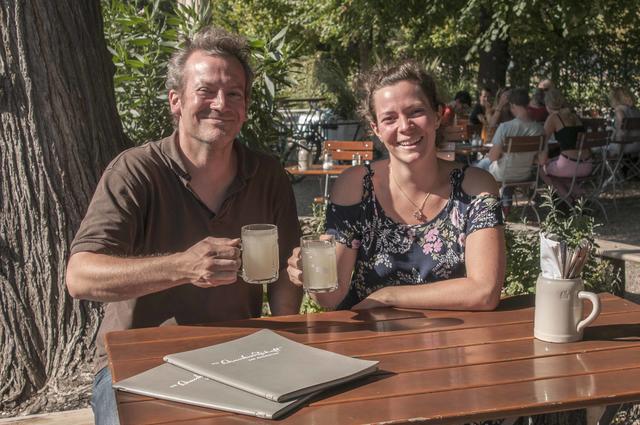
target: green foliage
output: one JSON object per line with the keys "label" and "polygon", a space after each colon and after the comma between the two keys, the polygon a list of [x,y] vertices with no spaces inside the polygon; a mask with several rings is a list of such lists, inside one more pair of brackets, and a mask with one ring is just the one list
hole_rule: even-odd
{"label": "green foliage", "polygon": [[[542,232],[557,234],[561,240],[566,241],[569,247],[574,248],[584,239],[588,240],[592,246],[590,254],[581,276],[587,289],[596,292],[609,292],[620,295],[623,289],[623,282],[620,272],[613,267],[610,262],[597,256],[597,245],[595,241],[595,230],[598,226],[582,202],[566,211],[560,210],[554,201],[554,193],[550,190],[543,193],[543,200],[542,207],[547,209],[548,213],[540,226]],[[540,239],[537,233],[526,231],[514,231],[507,229],[506,233],[507,247],[507,269],[503,293],[510,295],[535,292],[535,285],[540,269]]]}
{"label": "green foliage", "polygon": [[[208,1],[200,2],[197,8],[169,1],[119,0],[102,0],[105,36],[115,67],[114,83],[117,106],[125,132],[134,143],[139,144],[166,136],[172,131],[172,126],[165,86],[167,63],[173,53],[186,37],[190,37],[201,28],[214,22],[214,11]],[[282,130],[282,117],[276,108],[274,100],[280,91],[292,84],[287,74],[298,66],[294,51],[285,42],[286,27],[272,37],[256,36],[249,38],[252,54],[252,63],[255,73],[252,100],[248,113],[248,119],[239,137],[244,144],[263,150],[271,150]]]}
{"label": "green foliage", "polygon": [[138,6],[138,2],[126,2],[122,0],[102,1],[105,38],[115,66],[114,82],[116,102],[125,133],[136,145],[166,136],[172,131],[170,114],[167,105],[167,95],[164,86],[167,61],[177,45],[178,32],[167,24],[167,15],[160,9],[157,1],[150,5]]}

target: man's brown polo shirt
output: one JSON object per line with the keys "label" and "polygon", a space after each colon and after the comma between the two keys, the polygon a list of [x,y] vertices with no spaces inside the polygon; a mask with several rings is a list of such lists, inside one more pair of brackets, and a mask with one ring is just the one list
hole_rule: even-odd
{"label": "man's brown polo shirt", "polygon": [[[84,219],[71,246],[71,254],[84,251],[130,257],[155,256],[183,251],[208,236],[232,238],[240,237],[241,226],[253,223],[270,223],[278,225],[280,266],[283,270],[293,248],[298,245],[300,234],[294,196],[289,180],[277,159],[250,150],[238,142],[233,145],[238,161],[238,172],[217,215],[211,212],[195,195],[189,187],[189,176],[179,154],[176,133],[168,138],[127,150],[114,159],[102,176]],[[98,336],[98,359],[96,371],[107,365],[103,336],[108,332],[133,328],[158,326],[168,321],[180,324],[191,324],[256,317],[260,316],[262,303],[262,286],[247,284],[239,278],[237,283],[206,289],[187,284],[131,300],[108,303]]]}

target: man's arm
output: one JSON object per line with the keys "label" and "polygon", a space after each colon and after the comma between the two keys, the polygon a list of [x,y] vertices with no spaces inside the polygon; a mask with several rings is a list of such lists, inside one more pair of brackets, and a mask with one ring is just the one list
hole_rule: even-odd
{"label": "man's arm", "polygon": [[212,238],[208,237],[183,252],[164,256],[137,258],[119,257],[90,252],[79,252],[71,256],[67,267],[66,282],[71,297],[96,301],[108,302],[130,299],[188,283],[205,288],[234,283],[237,279],[237,271],[240,265],[239,239]]}

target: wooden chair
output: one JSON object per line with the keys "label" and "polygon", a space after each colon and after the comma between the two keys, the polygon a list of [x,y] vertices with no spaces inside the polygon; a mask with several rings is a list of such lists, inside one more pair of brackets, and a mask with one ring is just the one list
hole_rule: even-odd
{"label": "wooden chair", "polygon": [[372,141],[335,141],[331,140],[324,143],[324,149],[330,153],[334,161],[347,161],[351,162],[354,157],[354,155],[359,154],[363,162],[373,160],[374,145]]}
{"label": "wooden chair", "polygon": [[580,118],[582,124],[587,132],[597,132],[606,130],[606,119],[602,118]]}
{"label": "wooden chair", "polygon": [[467,140],[467,132],[466,125],[458,125],[455,124],[444,127],[442,132],[443,138],[443,142],[462,142]]}
{"label": "wooden chair", "polygon": [[[372,141],[337,141],[332,140],[324,142],[324,150],[331,154],[333,161],[348,161],[350,164],[355,155],[359,154],[362,162],[373,160],[374,146]],[[328,202],[328,196],[314,197],[314,203],[324,203]],[[329,180],[328,179],[338,177],[326,175],[325,178],[325,190],[328,190]]]}
{"label": "wooden chair", "polygon": [[[522,216],[524,219],[527,208],[531,208],[540,223],[540,218],[535,203],[535,197],[538,191],[539,173],[539,166],[535,163],[536,155],[541,153],[544,148],[544,136],[518,136],[508,137],[505,139],[502,163],[502,177],[499,182],[501,196],[507,188],[521,191],[527,198],[525,206],[522,211]],[[516,172],[522,172],[528,168],[530,170],[529,178],[522,179],[514,178]]]}

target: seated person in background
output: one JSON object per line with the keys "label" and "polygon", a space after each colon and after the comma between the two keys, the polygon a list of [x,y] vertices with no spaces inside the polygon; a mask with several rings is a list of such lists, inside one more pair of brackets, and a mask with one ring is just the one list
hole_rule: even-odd
{"label": "seated person in background", "polygon": [[478,99],[478,103],[474,106],[470,114],[469,119],[470,123],[474,125],[478,125],[482,124],[484,126],[488,126],[488,117],[492,115],[493,111],[492,98],[493,94],[491,90],[485,87],[481,89]]}
{"label": "seated person in background", "polygon": [[[592,172],[591,152],[587,150],[581,152],[576,149],[578,134],[586,131],[579,118],[571,109],[565,106],[565,99],[559,90],[553,88],[546,91],[545,102],[549,115],[544,125],[546,141],[553,137],[560,146],[560,155],[549,159],[547,147],[539,159],[539,164],[544,164],[541,175],[545,182],[555,187],[561,197],[567,197],[570,183],[566,178],[587,176]],[[579,155],[581,156],[578,164]]]}
{"label": "seated person in background", "polygon": [[[509,171],[505,173],[506,157],[503,153],[503,148],[506,138],[516,136],[538,136],[544,134],[544,129],[541,123],[533,121],[529,118],[527,107],[529,103],[528,91],[523,88],[517,88],[510,91],[508,100],[510,109],[515,118],[499,125],[492,140],[493,145],[486,157],[474,165],[489,171],[499,183],[504,180],[514,181],[527,180],[531,175],[531,170],[535,154],[525,153],[513,153],[509,159]],[[502,203],[507,213],[511,203],[511,188],[507,187],[502,195]]]}
{"label": "seated person in background", "polygon": [[509,101],[509,96],[512,89],[508,87],[504,87],[498,91],[495,101],[495,105],[493,111],[491,115],[487,115],[488,121],[488,127],[498,127],[499,124],[505,122],[512,120],[514,117],[510,110]]}
{"label": "seated person in background", "polygon": [[471,108],[471,95],[466,91],[460,91],[456,93],[453,101],[446,105],[442,114],[442,122],[444,126],[451,125],[455,122],[456,118],[465,117],[469,115]]}
{"label": "seated person in background", "polygon": [[[471,310],[492,310],[498,305],[504,277],[505,263],[504,237],[496,184],[489,173],[454,162],[439,160],[436,155],[436,131],[440,124],[436,88],[433,80],[419,64],[412,62],[405,62],[398,65],[388,65],[374,70],[365,78],[361,113],[389,152],[389,159],[351,168],[342,173],[335,183],[326,213],[327,233],[336,237],[339,288],[332,293],[314,294],[315,299],[326,308],[351,309],[366,309],[385,306],[416,308]],[[288,273],[292,282],[300,284],[302,279],[302,266],[298,247],[289,259]]]}
{"label": "seated person in background", "polygon": [[[640,131],[636,130],[627,131],[621,128],[622,122],[624,118],[631,118],[640,117],[640,111],[635,105],[635,100],[630,91],[621,87],[615,87],[610,91],[609,96],[610,103],[614,110],[614,133],[612,136],[612,141],[618,141],[635,140],[640,138]],[[624,144],[623,153],[635,153],[640,152],[640,142]],[[609,145],[609,151],[617,155],[620,153],[621,145],[613,143]]]}
{"label": "seated person in background", "polygon": [[545,122],[549,114],[545,105],[545,95],[546,91],[539,88],[535,90],[530,102],[527,108],[530,118],[534,121],[541,122]]}
{"label": "seated person in background", "polygon": [[551,79],[542,79],[538,84],[537,88],[542,90],[545,91],[555,87],[555,85]]}

